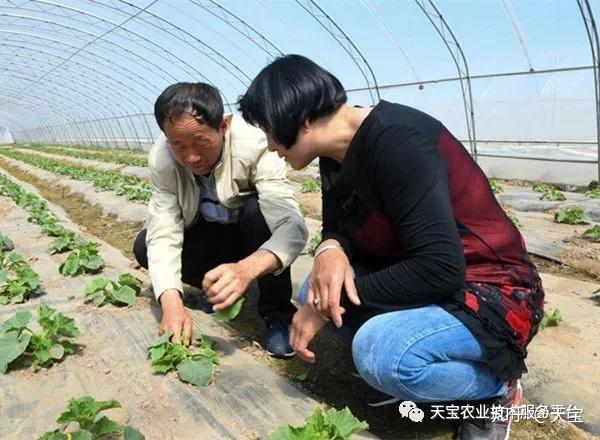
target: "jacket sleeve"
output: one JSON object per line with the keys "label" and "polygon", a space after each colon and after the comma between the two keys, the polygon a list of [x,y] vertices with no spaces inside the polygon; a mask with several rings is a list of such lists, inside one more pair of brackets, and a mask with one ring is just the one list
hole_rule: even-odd
{"label": "jacket sleeve", "polygon": [[464,253],[456,225],[451,203],[446,167],[437,147],[431,141],[405,129],[395,129],[384,132],[377,140],[370,156],[369,175],[386,212],[394,223],[396,233],[406,253],[405,257],[396,263],[381,270],[355,278],[360,298],[364,305],[377,308],[383,305],[412,305],[433,303],[463,287],[465,280],[465,264]]}
{"label": "jacket sleeve", "polygon": [[[183,244],[184,223],[180,206],[175,192],[176,182],[175,170],[164,169],[160,168],[160,158],[155,155],[149,159],[150,176],[152,195],[148,208],[146,243],[147,247],[149,272],[155,296],[157,300],[164,291],[170,289],[176,289],[183,294],[183,287],[181,279],[181,255]],[[157,142],[164,142],[161,137]]]}
{"label": "jacket sleeve", "polygon": [[269,151],[266,147],[266,140],[264,140],[264,148],[252,171],[251,180],[257,192],[259,207],[272,234],[272,236],[259,248],[268,250],[277,256],[283,266],[274,275],[279,274],[289,266],[300,254],[306,245],[308,234],[293,188],[286,179],[286,163],[274,153]]}

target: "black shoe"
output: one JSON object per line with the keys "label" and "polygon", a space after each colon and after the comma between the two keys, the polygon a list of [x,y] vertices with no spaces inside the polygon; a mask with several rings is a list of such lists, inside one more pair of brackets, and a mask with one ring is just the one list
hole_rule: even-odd
{"label": "black shoe", "polygon": [[371,407],[381,407],[394,404],[400,402],[401,399],[384,393],[368,385],[367,384],[365,389],[360,395],[361,401]]}
{"label": "black shoe", "polygon": [[287,359],[293,357],[295,353],[289,344],[289,328],[290,330],[292,315],[285,313],[279,313],[275,312],[265,316],[264,317],[266,328],[265,345],[267,354],[273,357]]}
{"label": "black shoe", "polygon": [[458,440],[508,440],[510,435],[511,420],[512,418],[509,409],[514,406],[519,406],[522,398],[522,388],[519,380],[510,381],[507,393],[503,396],[492,399],[485,404],[491,406],[500,406],[507,409],[501,413],[508,415],[506,420],[492,420],[491,418],[477,419],[468,419],[463,421],[458,431]]}

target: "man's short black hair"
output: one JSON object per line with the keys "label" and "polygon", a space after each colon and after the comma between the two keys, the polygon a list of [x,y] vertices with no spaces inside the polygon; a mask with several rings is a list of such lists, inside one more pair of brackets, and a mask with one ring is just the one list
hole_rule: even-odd
{"label": "man's short black hair", "polygon": [[299,129],[305,120],[312,121],[335,112],[347,101],[346,93],[340,81],[330,73],[309,59],[299,55],[287,55],[277,59],[263,69],[254,80],[244,95],[239,98],[238,108],[246,122],[259,127],[288,149],[295,143]]}
{"label": "man's short black hair", "polygon": [[171,85],[164,90],[157,99],[154,106],[154,112],[157,123],[163,132],[165,121],[181,116],[183,113],[190,112],[201,122],[215,129],[219,129],[223,118],[223,102],[218,89],[210,84],[202,83],[197,83],[179,82]]}

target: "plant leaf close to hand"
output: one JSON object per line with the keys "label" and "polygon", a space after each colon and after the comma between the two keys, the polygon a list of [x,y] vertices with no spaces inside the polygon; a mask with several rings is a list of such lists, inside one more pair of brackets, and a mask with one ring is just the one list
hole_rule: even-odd
{"label": "plant leaf close to hand", "polygon": [[268,440],[345,440],[350,439],[353,434],[369,428],[369,426],[366,422],[362,422],[352,415],[349,409],[338,410],[334,408],[329,409],[324,415],[320,407],[317,407],[312,415],[307,418],[304,425],[297,427],[289,426],[280,427],[266,439]]}
{"label": "plant leaf close to hand", "polygon": [[240,312],[242,308],[245,298],[241,296],[236,302],[229,307],[225,309],[217,311],[213,314],[213,317],[224,322],[228,322],[236,318]]}
{"label": "plant leaf close to hand", "polygon": [[214,350],[214,340],[204,335],[200,338],[190,347],[186,347],[182,342],[178,343],[171,342],[172,332],[167,332],[159,338],[155,344],[149,347],[150,357],[152,364],[152,368],[155,373],[164,374],[172,370],[177,369],[179,378],[185,382],[191,383],[197,386],[206,386],[211,383],[214,375],[214,365],[219,363],[218,355]]}

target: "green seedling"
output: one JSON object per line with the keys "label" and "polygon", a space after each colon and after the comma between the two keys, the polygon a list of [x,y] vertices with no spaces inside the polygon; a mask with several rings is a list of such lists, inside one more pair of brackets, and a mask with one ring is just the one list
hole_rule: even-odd
{"label": "green seedling", "polygon": [[41,295],[43,290],[38,274],[33,270],[20,254],[13,251],[7,254],[0,251],[0,304],[5,305],[11,303],[23,303],[31,297]]}
{"label": "green seedling", "polygon": [[353,434],[370,428],[366,422],[362,422],[352,415],[349,409],[338,410],[334,408],[329,409],[324,415],[320,407],[317,407],[312,415],[308,417],[302,426],[294,427],[289,425],[280,427],[273,433],[267,437],[267,440],[349,440]]}
{"label": "green seedling", "polygon": [[196,340],[193,346],[189,347],[183,346],[183,341],[176,343],[171,342],[172,332],[167,332],[153,345],[149,347],[150,357],[152,364],[152,369],[155,373],[164,374],[177,368],[178,375],[181,380],[199,387],[207,386],[212,382],[214,375],[214,365],[219,364],[219,359],[218,355],[214,350],[215,341],[211,338],[204,335]]}
{"label": "green seedling", "polygon": [[[121,407],[120,403],[116,400],[98,401],[89,396],[83,396],[69,400],[67,410],[60,414],[57,420],[59,427],[53,431],[44,433],[38,440],[94,440],[107,439],[144,440],[145,438],[138,430],[130,426],[120,424],[111,420],[105,416],[98,418],[101,412],[107,410]],[[75,424],[77,430],[66,432],[67,428]]]}
{"label": "green seedling", "polygon": [[305,180],[305,181],[301,183],[301,187],[300,191],[303,193],[316,192],[321,190],[321,183],[319,179],[311,179],[309,180]]}
{"label": "green seedling", "polygon": [[78,337],[80,333],[73,319],[46,305],[40,305],[37,310],[38,317],[37,322],[41,330],[36,332],[29,327],[32,316],[30,311],[20,311],[0,325],[0,373],[4,374],[12,363],[18,360],[22,361],[25,365],[31,365],[35,368],[48,367],[61,360],[66,356],[75,353],[76,347],[70,339]]}
{"label": "green seedling", "polygon": [[1,233],[0,234],[0,252],[8,251],[12,251],[14,248],[14,244],[11,239],[7,236]]}
{"label": "green seedling", "polygon": [[130,274],[125,273],[120,275],[116,281],[112,281],[105,277],[100,277],[93,280],[87,285],[84,294],[86,302],[90,301],[98,307],[108,303],[118,306],[131,306],[135,304],[137,296],[141,294],[142,281]]}
{"label": "green seedling", "polygon": [[504,190],[502,185],[495,179],[491,178],[489,181],[490,186],[494,194],[499,194],[503,193]]}
{"label": "green seedling", "polygon": [[554,214],[554,221],[557,223],[568,224],[572,225],[583,224],[587,224],[591,223],[591,219],[586,216],[583,209],[578,207],[570,208],[561,209]]}
{"label": "green seedling", "polygon": [[92,183],[97,190],[108,190],[113,191],[120,195],[124,195],[127,199],[136,201],[147,202],[150,200],[151,194],[150,186],[141,179],[135,176],[121,174],[120,172],[100,170],[90,167],[66,164],[57,160],[16,151],[0,150],[0,154],[13,159],[21,161],[39,168],[77,180],[88,181]]}
{"label": "green seedling", "polygon": [[245,298],[241,296],[234,304],[229,307],[225,309],[214,312],[212,316],[216,319],[226,322],[228,322],[234,319],[238,316],[241,311]]}
{"label": "green seedling", "polygon": [[540,330],[542,330],[548,327],[558,326],[561,321],[562,321],[562,317],[560,312],[558,308],[553,311],[553,313],[549,315],[544,311],[544,314],[542,320],[540,324]]}
{"label": "green seedling", "polygon": [[584,233],[584,237],[592,239],[595,242],[600,242],[600,225],[596,225],[591,228],[587,229]]}
{"label": "green seedling", "polygon": [[104,266],[104,261],[98,253],[99,243],[89,241],[82,239],[77,242],[76,249],[71,252],[63,263],[59,267],[59,271],[62,275],[69,276],[77,276],[86,273],[97,273],[101,271]]}
{"label": "green seedling", "polygon": [[587,190],[584,194],[589,197],[594,198],[600,198],[600,187],[598,187],[591,189]]}

